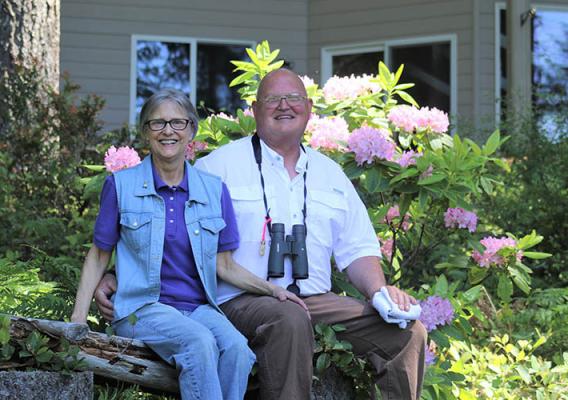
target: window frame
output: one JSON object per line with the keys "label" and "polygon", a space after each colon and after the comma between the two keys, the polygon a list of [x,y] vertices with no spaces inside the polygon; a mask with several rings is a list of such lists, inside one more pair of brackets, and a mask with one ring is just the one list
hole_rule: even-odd
{"label": "window frame", "polygon": [[242,45],[251,48],[256,46],[257,42],[253,40],[241,40],[217,38],[209,38],[178,36],[160,35],[134,34],[131,37],[130,77],[129,121],[130,126],[136,125],[136,92],[137,70],[137,44],[139,40],[148,41],[170,42],[190,45],[190,58],[189,62],[190,74],[190,89],[191,87],[190,98],[192,104],[196,105],[197,87],[197,49],[200,43],[205,44],[232,45]]}
{"label": "window frame", "polygon": [[[500,12],[507,9],[506,2],[501,1],[495,3],[495,11],[494,20],[495,24],[494,47],[494,54],[495,60],[494,64],[495,78],[494,82],[495,86],[494,96],[495,108],[495,124],[498,125],[501,121],[501,72],[501,56],[500,52],[501,44],[501,31]],[[534,3],[530,5],[538,11],[540,10],[547,11],[555,11],[568,12],[568,6],[560,4],[557,5],[544,3]],[[532,59],[533,55],[531,51],[531,64],[533,61]]]}
{"label": "window frame", "polygon": [[390,62],[391,54],[391,48],[399,46],[429,44],[446,43],[450,43],[450,110],[445,110],[451,115],[456,115],[458,111],[457,102],[457,36],[454,32],[449,34],[433,35],[391,39],[382,41],[362,42],[340,45],[325,46],[321,48],[321,64],[320,87],[332,76],[332,58],[335,56],[382,51],[384,55],[384,61],[387,66],[392,69]]}

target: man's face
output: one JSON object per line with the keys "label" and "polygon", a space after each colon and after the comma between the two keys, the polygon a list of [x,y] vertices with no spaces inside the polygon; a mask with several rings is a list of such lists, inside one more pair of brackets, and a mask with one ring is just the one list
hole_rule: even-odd
{"label": "man's face", "polygon": [[294,142],[299,143],[304,133],[306,125],[311,113],[312,103],[311,99],[307,99],[305,88],[301,80],[292,71],[281,70],[271,74],[266,78],[258,95],[257,101],[253,103],[253,109],[259,136],[270,143]]}

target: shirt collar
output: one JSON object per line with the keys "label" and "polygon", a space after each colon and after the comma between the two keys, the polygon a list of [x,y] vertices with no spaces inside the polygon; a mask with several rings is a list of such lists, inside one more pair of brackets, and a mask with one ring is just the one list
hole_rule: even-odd
{"label": "shirt collar", "polygon": [[[260,140],[261,146],[263,150],[263,157],[266,156],[267,161],[280,166],[280,167],[284,167],[284,162],[283,157],[274,150],[267,145],[261,138]],[[296,164],[295,169],[297,173],[301,174],[306,170],[308,159],[305,149],[304,150],[301,146],[300,151],[300,155]]]}
{"label": "shirt collar", "polygon": [[[153,163],[152,164],[152,172],[154,181],[154,185],[157,191],[158,190],[163,188],[167,188],[170,186],[162,180]],[[183,177],[181,181],[176,187],[180,190],[182,190],[186,192],[188,191],[188,187],[187,170],[184,164],[184,173]]]}

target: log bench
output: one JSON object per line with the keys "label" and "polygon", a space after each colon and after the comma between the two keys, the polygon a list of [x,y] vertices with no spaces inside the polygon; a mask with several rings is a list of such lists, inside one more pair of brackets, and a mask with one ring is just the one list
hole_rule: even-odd
{"label": "log bench", "polygon": [[[162,360],[141,341],[117,336],[110,336],[104,333],[90,331],[86,325],[49,320],[35,319],[19,317],[11,317],[10,334],[12,339],[25,339],[32,331],[37,331],[53,339],[56,344],[62,337],[80,348],[78,356],[84,360],[84,371],[91,371],[96,375],[110,381],[114,380],[137,385],[159,392],[173,394],[179,393],[176,369]],[[325,375],[315,382],[312,394],[312,400],[335,400],[352,398],[352,388],[350,382],[333,369],[329,369]],[[26,367],[14,363],[6,362],[0,364],[0,370]],[[250,400],[256,399],[254,379],[245,399]],[[60,350],[54,347],[54,351]]]}

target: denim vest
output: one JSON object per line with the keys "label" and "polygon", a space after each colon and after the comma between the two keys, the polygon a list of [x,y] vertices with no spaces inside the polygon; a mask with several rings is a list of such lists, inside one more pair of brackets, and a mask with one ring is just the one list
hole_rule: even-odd
{"label": "denim vest", "polygon": [[[137,166],[114,173],[120,216],[120,236],[116,249],[117,291],[114,298],[115,320],[124,318],[143,306],[158,301],[160,294],[160,277],[165,235],[165,203],[155,189],[150,155]],[[220,178],[197,170],[185,161],[187,173],[189,196],[184,212],[185,221],[198,273],[203,284],[208,302],[220,312],[216,302],[217,283],[216,270],[216,258],[219,233],[226,225],[222,217],[221,202],[222,185]]]}

